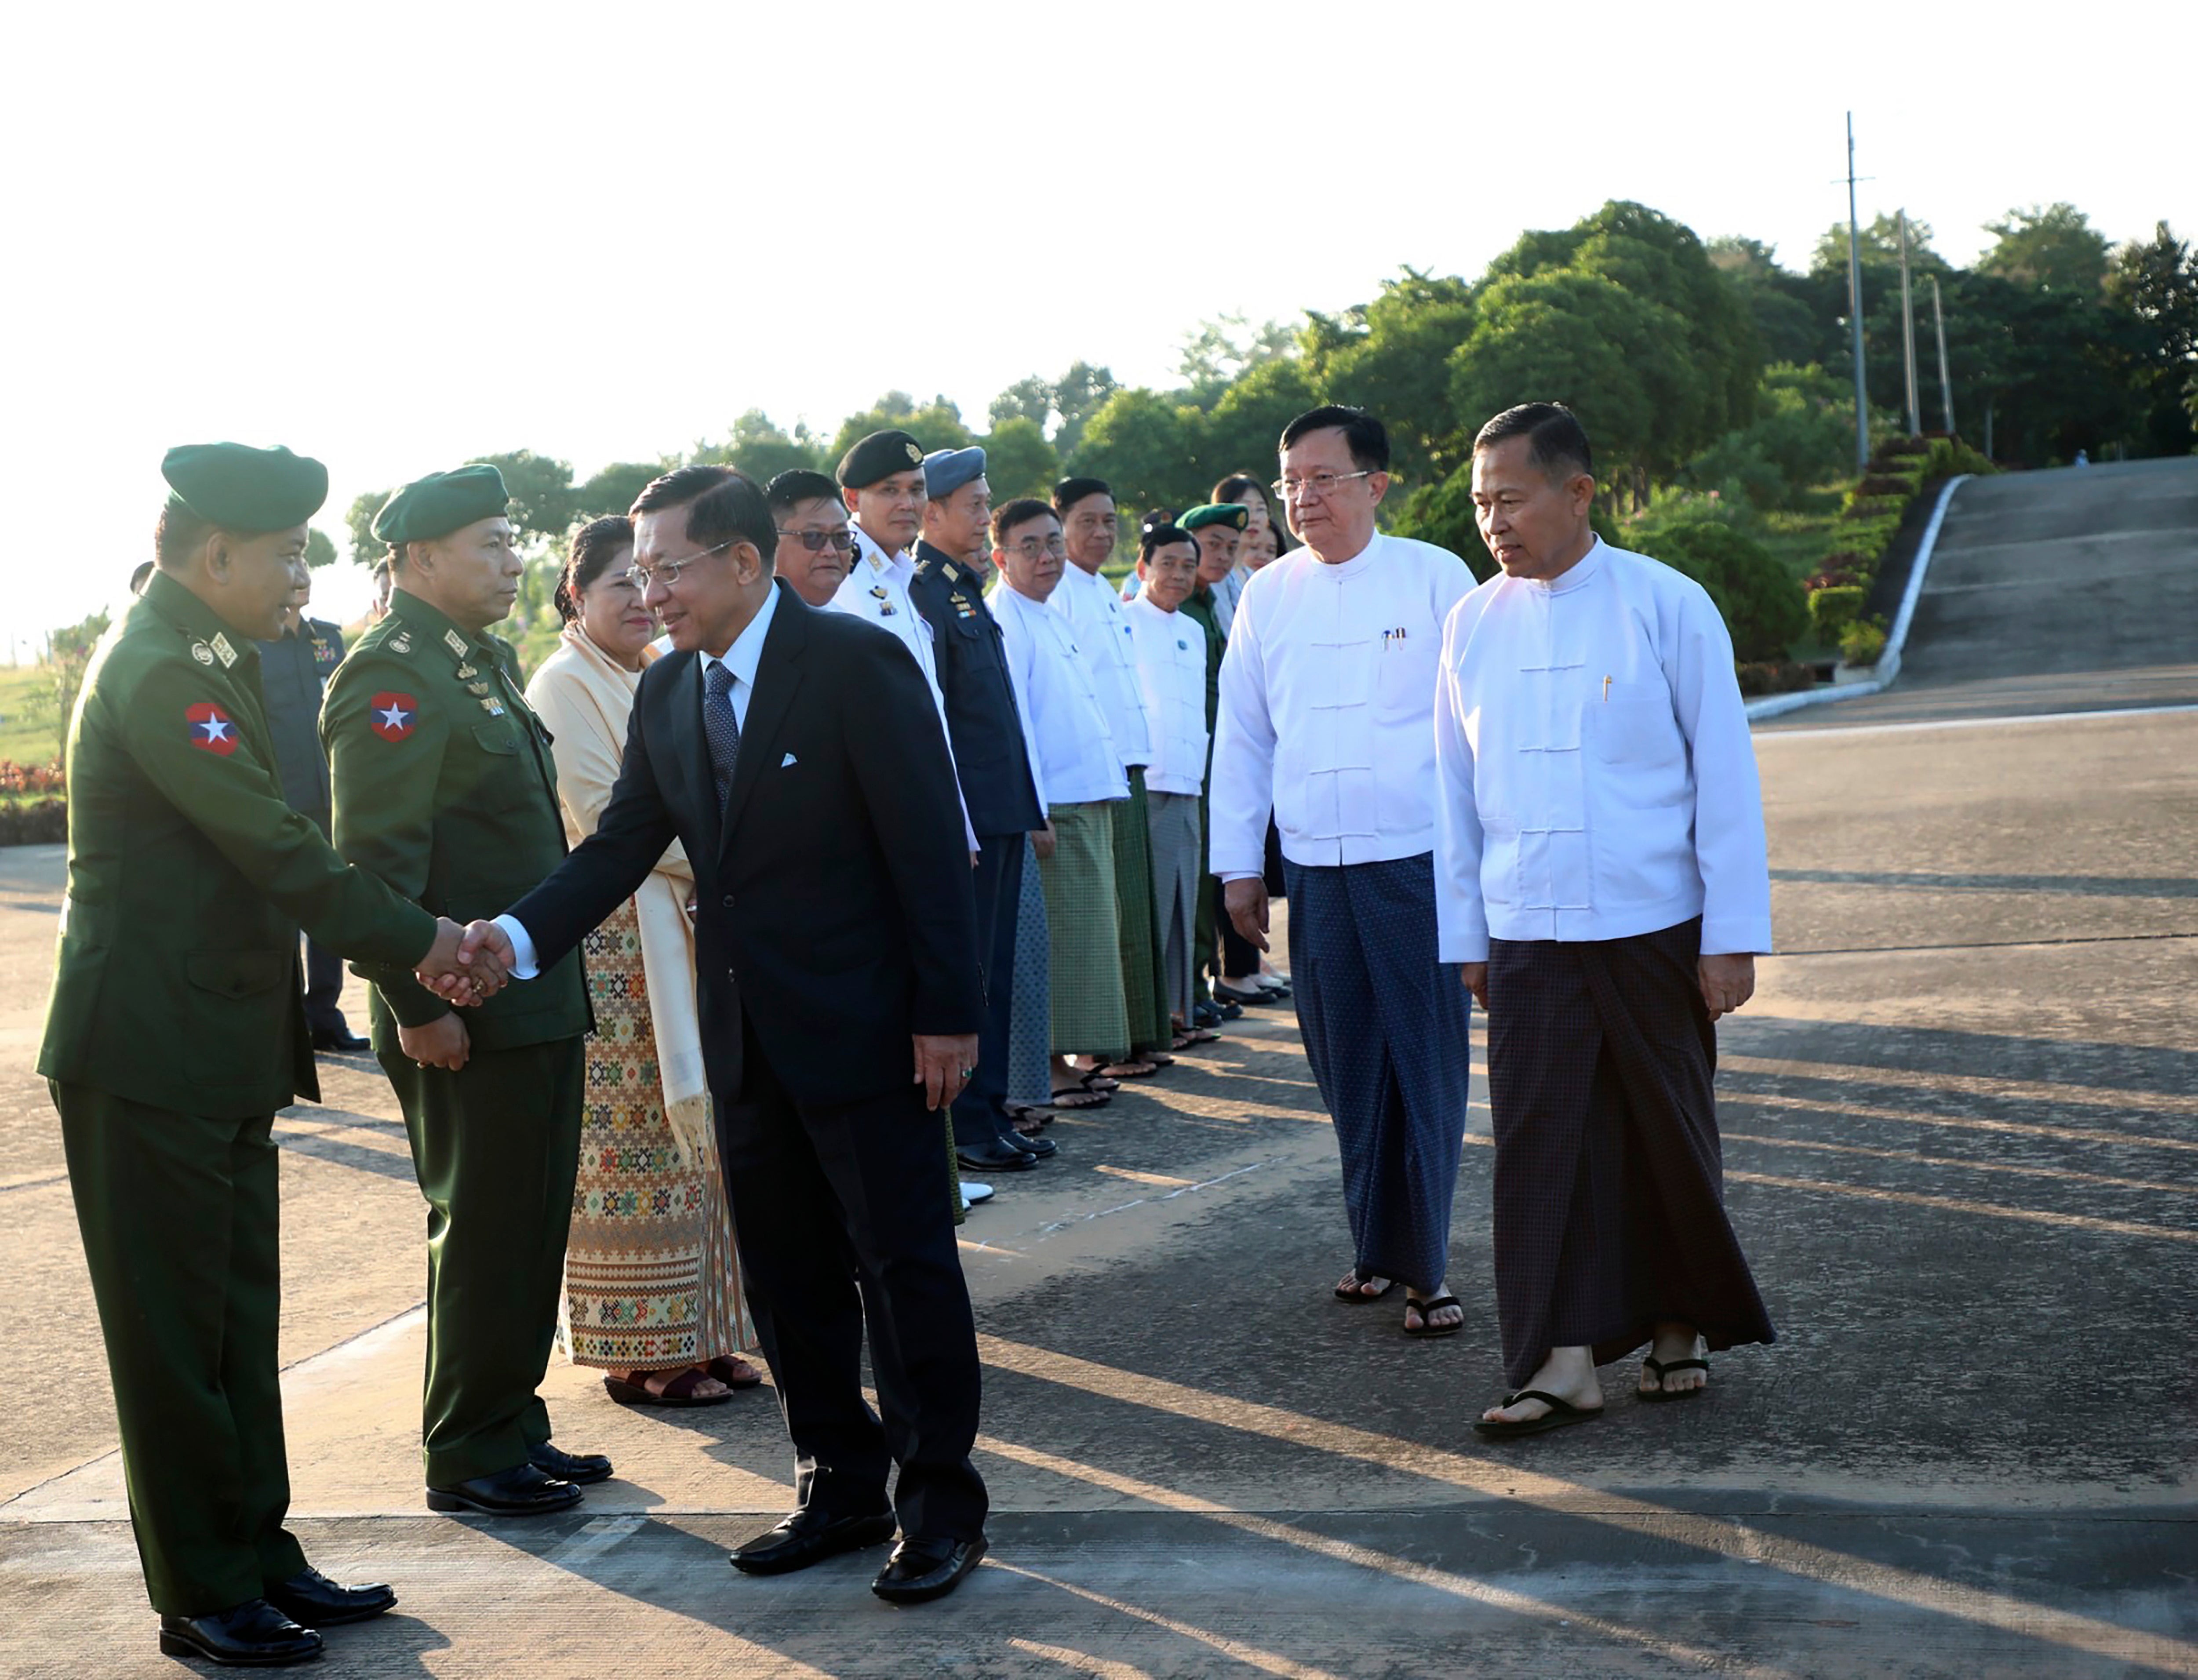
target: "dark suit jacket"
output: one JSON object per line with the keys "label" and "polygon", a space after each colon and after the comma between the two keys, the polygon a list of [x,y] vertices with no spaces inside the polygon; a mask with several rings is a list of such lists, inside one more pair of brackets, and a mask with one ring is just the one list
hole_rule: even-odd
{"label": "dark suit jacket", "polygon": [[948,747],[921,668],[895,637],[850,616],[811,609],[782,583],[745,722],[726,816],[721,824],[703,724],[701,657],[677,651],[653,662],[639,682],[619,777],[596,833],[509,912],[527,930],[544,968],[574,946],[641,884],[673,837],[682,841],[696,875],[700,1024],[711,1087],[723,1106],[740,1100],[744,1015],[786,1090],[800,1103],[850,1103],[912,1084],[911,1034],[974,1034],[984,1017],[970,868]]}
{"label": "dark suit jacket", "polygon": [[1001,634],[972,573],[945,553],[920,540],[909,594],[933,631],[951,746],[971,828],[978,836],[1008,836],[1043,828],[1047,821],[1032,776],[1018,703],[1011,683]]}

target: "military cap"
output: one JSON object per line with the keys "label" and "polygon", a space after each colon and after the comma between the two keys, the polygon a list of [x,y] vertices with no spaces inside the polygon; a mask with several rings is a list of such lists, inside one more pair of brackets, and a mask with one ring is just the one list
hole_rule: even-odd
{"label": "military cap", "polygon": [[431,541],[477,521],[504,514],[509,498],[499,470],[491,463],[473,463],[449,472],[432,474],[404,486],[395,492],[375,515],[370,532],[376,539],[395,545],[413,541]]}
{"label": "military cap", "polygon": [[1207,503],[1187,509],[1175,521],[1184,531],[1194,532],[1208,526],[1226,525],[1241,532],[1247,528],[1249,510],[1244,504],[1232,503]]}
{"label": "military cap", "polygon": [[836,468],[836,479],[842,489],[867,487],[894,474],[925,466],[925,456],[921,447],[905,431],[887,430],[870,434],[855,444],[842,457]]}
{"label": "military cap", "polygon": [[329,474],[323,463],[280,447],[265,450],[225,442],[178,446],[167,451],[160,469],[171,488],[170,506],[189,510],[215,525],[242,532],[283,531],[305,523],[323,505],[328,491]]}
{"label": "military cap", "polygon": [[962,449],[934,451],[923,459],[927,497],[936,500],[943,498],[985,474],[986,462],[986,451],[979,445]]}

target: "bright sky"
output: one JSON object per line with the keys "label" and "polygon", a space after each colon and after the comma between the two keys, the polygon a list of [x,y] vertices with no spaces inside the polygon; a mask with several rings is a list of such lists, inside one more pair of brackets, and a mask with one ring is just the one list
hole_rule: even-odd
{"label": "bright sky", "polygon": [[[353,496],[490,451],[525,447],[595,468],[684,449],[751,407],[826,428],[891,388],[948,394],[976,424],[1004,384],[1087,358],[1132,384],[1170,381],[1183,338],[1201,320],[1237,311],[1256,321],[1361,302],[1402,264],[1474,276],[1525,229],[1566,226],[1612,197],[1641,200],[1696,229],[1771,241],[1794,268],[1845,209],[1843,113],[1854,111],[1863,218],[1904,206],[1965,262],[2009,206],[2073,201],[2112,239],[2198,230],[2198,176],[2187,166],[2189,112],[2160,77],[2198,48],[2198,9],[2185,3],[1885,12],[1744,4],[1517,6],[1399,0],[1381,6],[1129,0],[1074,6],[968,0],[958,7],[701,0],[122,3],[26,7],[13,16],[0,203],[13,247],[1,349],[7,475],[17,501],[52,516],[61,553],[11,544],[0,642],[34,652],[42,631],[119,598],[165,493],[157,463],[168,445],[219,439],[288,445],[330,464],[329,534]],[[322,575],[317,607],[347,618],[364,600],[364,573],[341,564]]]}

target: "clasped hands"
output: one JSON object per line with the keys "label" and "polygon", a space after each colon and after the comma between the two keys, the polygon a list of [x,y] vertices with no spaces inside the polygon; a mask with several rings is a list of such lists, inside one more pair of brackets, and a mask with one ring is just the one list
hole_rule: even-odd
{"label": "clasped hands", "polygon": [[475,1007],[505,985],[517,962],[509,935],[492,922],[478,920],[462,927],[448,917],[438,917],[436,938],[425,956],[416,966],[416,976],[422,985],[456,1007]]}

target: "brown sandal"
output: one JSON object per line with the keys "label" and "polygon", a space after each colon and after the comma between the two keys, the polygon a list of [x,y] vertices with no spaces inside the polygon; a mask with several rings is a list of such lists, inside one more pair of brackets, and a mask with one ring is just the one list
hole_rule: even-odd
{"label": "brown sandal", "polygon": [[764,1380],[762,1373],[743,1358],[737,1356],[718,1356],[707,1362],[704,1368],[707,1374],[730,1389],[739,1390],[760,1386]]}
{"label": "brown sandal", "polygon": [[[676,1373],[660,1390],[647,1386],[647,1376],[659,1374],[637,1371],[624,1378],[607,1374],[602,1383],[610,1398],[622,1404],[635,1407],[689,1408],[722,1404],[732,1397],[732,1388],[704,1368],[690,1366]],[[705,1382],[718,1381],[721,1392],[698,1395],[695,1392]]]}

